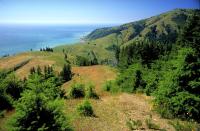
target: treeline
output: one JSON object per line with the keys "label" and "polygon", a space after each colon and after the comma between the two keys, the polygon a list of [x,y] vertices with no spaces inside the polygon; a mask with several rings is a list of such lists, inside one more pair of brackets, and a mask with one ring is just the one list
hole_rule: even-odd
{"label": "treeline", "polygon": [[200,34],[200,15],[199,17],[200,11],[196,10],[192,16],[188,20],[184,28],[181,32],[176,42],[174,43],[163,43],[156,41],[149,41],[149,40],[133,42],[129,44],[120,46],[116,54],[116,59],[118,59],[118,65],[121,71],[116,80],[107,82],[104,88],[106,91],[116,92],[120,91],[133,93],[140,92],[150,95],[154,96],[154,101],[153,101],[155,109],[164,117],[169,118],[178,118],[190,120],[194,120],[200,122],[200,66],[200,50],[199,46]]}
{"label": "treeline", "polygon": [[10,130],[72,130],[69,125],[68,121],[63,111],[63,106],[65,95],[65,91],[60,87],[63,83],[70,80],[72,76],[71,69],[70,65],[63,65],[63,69],[59,75],[55,74],[53,67],[49,66],[45,66],[42,70],[39,66],[36,68],[30,68],[30,74],[27,78],[23,80],[19,80],[14,74],[7,74],[4,72],[0,72],[0,82],[1,80],[0,87],[0,111],[7,110],[15,109],[15,113],[8,121],[8,125],[7,129]]}
{"label": "treeline", "polygon": [[98,60],[95,53],[93,51],[89,51],[91,52],[88,52],[87,56],[76,56],[76,64],[80,66],[86,66],[97,65],[98,64]]}
{"label": "treeline", "polygon": [[153,61],[159,58],[159,56],[166,54],[170,52],[172,47],[172,44],[168,43],[166,43],[155,41],[150,40],[146,39],[147,40],[138,41],[134,41],[127,45],[122,45],[120,48],[120,50],[116,51],[116,58],[119,62],[119,66],[124,67],[122,66],[127,67],[132,64],[138,61],[139,59],[145,66],[145,64],[149,66]]}
{"label": "treeline", "polygon": [[8,69],[2,70],[1,73],[1,75],[4,71],[4,74],[9,74],[17,70],[27,64],[31,59],[27,59],[19,63]]}
{"label": "treeline", "polygon": [[40,51],[53,52],[53,48],[47,47],[45,48],[40,48]]}

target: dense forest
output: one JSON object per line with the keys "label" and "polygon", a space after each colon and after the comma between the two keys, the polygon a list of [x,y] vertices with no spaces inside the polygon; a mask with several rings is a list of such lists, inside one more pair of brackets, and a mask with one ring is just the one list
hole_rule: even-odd
{"label": "dense forest", "polygon": [[[8,119],[7,129],[13,131],[24,131],[28,130],[33,131],[39,130],[40,131],[48,130],[59,131],[74,130],[66,116],[69,112],[64,112],[63,106],[66,99],[86,98],[83,102],[77,106],[77,112],[82,116],[96,117],[91,103],[87,100],[91,98],[99,101],[100,98],[96,92],[93,84],[86,85],[81,83],[73,83],[68,93],[61,86],[67,82],[70,82],[74,75],[70,65],[81,66],[89,66],[101,64],[106,64],[114,67],[119,72],[115,80],[106,81],[105,85],[101,88],[105,91],[112,94],[123,92],[134,94],[137,93],[142,93],[148,96],[152,96],[153,109],[161,115],[161,117],[169,119],[179,119],[199,123],[200,121],[200,32],[200,10],[193,10],[177,9],[166,13],[146,19],[126,24],[122,26],[98,29],[89,34],[86,39],[88,47],[93,41],[98,40],[104,37],[115,35],[114,42],[107,46],[105,46],[105,50],[113,53],[113,59],[102,59],[98,52],[88,48],[84,55],[80,54],[73,56],[69,54],[69,50],[62,49],[63,65],[59,72],[54,70],[54,66],[43,66],[31,67],[28,77],[24,77],[24,79],[20,79],[15,75],[15,71],[30,61],[29,58],[10,70],[0,70],[0,117],[4,117],[6,111],[16,110],[13,116]],[[127,125],[133,129],[138,129],[134,126],[140,126],[140,121],[129,121]],[[48,47],[45,49],[40,49],[40,53],[53,53],[58,51]],[[158,129],[155,125],[151,129]],[[75,58],[73,61],[69,58]],[[147,119],[146,123],[150,123]]]}

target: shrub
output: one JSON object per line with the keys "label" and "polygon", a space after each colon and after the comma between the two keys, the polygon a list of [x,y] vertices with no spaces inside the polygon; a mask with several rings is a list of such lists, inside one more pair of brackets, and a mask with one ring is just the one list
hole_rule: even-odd
{"label": "shrub", "polygon": [[131,119],[126,122],[126,123],[130,130],[135,130],[139,129],[142,125],[142,124],[141,120],[133,120]]}
{"label": "shrub", "polygon": [[23,81],[18,80],[16,76],[13,74],[8,75],[6,78],[5,78],[1,80],[0,87],[0,110],[8,109],[12,109],[13,107],[13,103],[14,101],[19,99],[21,97],[21,93],[23,90],[24,86],[22,82]]}
{"label": "shrub", "polygon": [[106,91],[110,91],[112,87],[112,81],[106,81],[106,82],[103,87],[103,90]]}
{"label": "shrub", "polygon": [[13,99],[8,95],[4,93],[3,94],[1,90],[0,92],[0,103],[1,107],[0,105],[0,110],[4,110],[5,109],[9,110],[13,108]]}
{"label": "shrub", "polygon": [[150,129],[159,130],[160,128],[160,126],[152,122],[152,116],[151,116],[145,120],[145,122],[149,130]]}
{"label": "shrub", "polygon": [[191,122],[181,123],[177,120],[175,121],[169,121],[169,124],[173,126],[176,131],[196,131],[200,129],[200,125],[199,128],[197,124],[196,126],[195,124]]}
{"label": "shrub", "polygon": [[4,118],[5,116],[4,117],[5,111],[6,110],[0,110],[0,118]]}
{"label": "shrub", "polygon": [[93,52],[95,51],[89,51],[86,56],[76,56],[76,64],[80,66],[84,66],[97,65],[98,64],[98,60],[95,53]]}
{"label": "shrub", "polygon": [[118,88],[120,87],[116,85],[116,81],[112,80],[108,81],[106,81],[102,88],[104,91],[108,91],[112,93],[117,93],[122,90],[120,89],[122,88]]}
{"label": "shrub", "polygon": [[76,83],[72,85],[68,95],[70,98],[80,98],[85,96],[85,85],[83,84]]}
{"label": "shrub", "polygon": [[4,80],[5,92],[9,95],[15,100],[19,99],[20,98],[20,94],[23,90],[24,85],[23,85],[22,81],[18,80],[18,78],[13,74],[10,75]]}
{"label": "shrub", "polygon": [[142,70],[144,70],[144,69],[140,63],[136,63],[138,64],[135,64],[131,66],[120,74],[117,78],[116,80],[116,84],[121,91],[130,93],[134,93],[137,91],[135,90],[140,90],[140,92],[143,92],[144,88],[145,90],[146,83],[143,79],[143,74]]}
{"label": "shrub", "polygon": [[65,91],[61,88],[60,83],[60,82],[59,78],[58,78],[54,76],[47,78],[44,77],[44,75],[39,75],[36,73],[31,75],[30,75],[27,81],[26,82],[27,89],[25,90],[33,90],[39,93],[41,92],[45,93],[45,95],[52,99],[54,99],[60,97],[64,97]]}
{"label": "shrub", "polygon": [[91,84],[85,88],[85,96],[86,98],[90,98],[99,99],[99,97],[95,91],[94,90],[94,85]]}
{"label": "shrub", "polygon": [[69,89],[68,97],[71,98],[79,98],[83,97],[90,98],[99,99],[99,97],[96,93],[94,89],[94,85],[90,84],[87,86],[85,86],[85,84],[80,83],[76,83],[72,85],[70,91]]}
{"label": "shrub", "polygon": [[79,105],[78,104],[77,110],[80,115],[87,116],[94,116],[94,114],[92,106],[88,100],[85,100],[84,102]]}
{"label": "shrub", "polygon": [[80,56],[76,56],[76,64],[80,66],[89,66],[90,64],[90,62],[88,58],[86,57]]}
{"label": "shrub", "polygon": [[25,91],[22,96],[19,100],[16,106],[16,112],[10,119],[8,124],[9,126],[9,130],[19,130],[21,131],[30,130],[34,131],[39,130],[53,130],[58,131],[56,130],[65,131],[71,130],[67,122],[67,120],[63,112],[62,111],[63,103],[61,100],[55,99],[57,100],[52,100],[47,97],[46,97],[44,93],[39,93],[32,91]]}
{"label": "shrub", "polygon": [[1,84],[0,82],[0,103],[1,107],[0,105],[0,110],[9,109],[13,108],[12,107],[12,104],[13,100],[9,95],[5,93],[5,87],[2,82]]}

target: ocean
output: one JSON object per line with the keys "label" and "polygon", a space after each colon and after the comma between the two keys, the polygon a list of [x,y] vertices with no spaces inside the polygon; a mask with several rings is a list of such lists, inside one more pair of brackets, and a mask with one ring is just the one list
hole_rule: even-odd
{"label": "ocean", "polygon": [[5,25],[0,25],[0,56],[7,55],[11,55],[16,54],[22,52],[33,50],[39,50],[40,48],[49,47],[54,47],[60,45],[69,44],[73,44],[79,42],[81,38],[85,36],[95,29],[108,26],[109,25],[7,25],[3,24]]}

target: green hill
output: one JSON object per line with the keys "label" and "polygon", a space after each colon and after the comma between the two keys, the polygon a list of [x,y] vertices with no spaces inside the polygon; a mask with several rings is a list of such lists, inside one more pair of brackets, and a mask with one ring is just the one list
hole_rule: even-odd
{"label": "green hill", "polygon": [[138,21],[125,24],[119,26],[103,28],[97,29],[95,30],[85,37],[85,41],[82,42],[77,44],[60,46],[54,48],[55,52],[61,52],[64,50],[68,55],[72,62],[73,61],[74,61],[77,55],[79,56],[83,56],[87,57],[88,53],[92,51],[93,51],[97,58],[100,64],[115,64],[116,62],[115,57],[116,45],[121,45],[123,44],[124,46],[129,45],[136,41],[140,41],[145,39],[154,40],[158,41],[171,43],[175,42],[176,39],[181,29],[182,29],[188,18],[195,10],[189,9],[176,9],[162,14]]}
{"label": "green hill", "polygon": [[176,9],[165,13],[142,20],[121,25],[121,26],[112,27],[97,29],[90,33],[86,38],[86,39],[91,40],[93,40],[109,36],[107,35],[115,34],[120,38],[122,39],[123,43],[125,43],[131,40],[138,40],[146,38],[150,39],[154,39],[163,41],[166,40],[175,41],[176,38],[178,33],[183,26],[187,19],[194,11],[195,10],[189,9]]}
{"label": "green hill", "polygon": [[[199,10],[177,9],[166,13],[143,20],[130,23],[115,27],[105,28],[95,30],[86,37],[85,41],[71,45],[64,45],[40,51],[32,51],[6,57],[0,58],[0,130],[8,131],[11,130],[50,130],[70,130],[71,125],[74,130],[111,130],[115,131],[122,130],[168,130],[172,131],[179,130],[198,130],[200,121],[200,70],[199,25],[200,21]],[[118,68],[106,66],[102,64],[118,65]],[[88,117],[82,114],[87,114],[88,111],[93,113]],[[85,66],[88,63],[94,66]],[[77,62],[77,57],[82,60]],[[86,99],[91,102],[85,102]],[[70,69],[69,62],[72,66]],[[47,114],[49,119],[46,119]]]}

